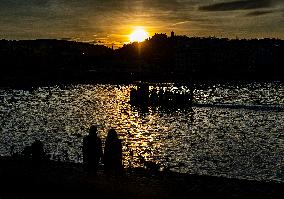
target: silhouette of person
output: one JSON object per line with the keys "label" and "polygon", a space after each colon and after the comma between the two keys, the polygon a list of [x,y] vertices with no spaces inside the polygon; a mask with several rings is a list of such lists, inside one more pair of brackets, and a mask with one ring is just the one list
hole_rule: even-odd
{"label": "silhouette of person", "polygon": [[105,144],[104,155],[104,168],[106,173],[111,174],[109,173],[118,174],[122,172],[122,145],[120,139],[118,139],[118,137],[117,133],[114,129],[110,129],[107,136]]}
{"label": "silhouette of person", "polygon": [[92,171],[96,172],[98,168],[100,159],[102,158],[102,145],[101,140],[97,135],[97,127],[93,125],[93,126],[90,127],[89,134],[83,138],[83,163],[85,167],[85,168],[88,172]]}
{"label": "silhouette of person", "polygon": [[36,162],[38,162],[42,161],[45,157],[46,156],[44,151],[43,144],[40,140],[37,140],[33,142],[31,146],[31,152],[32,160]]}

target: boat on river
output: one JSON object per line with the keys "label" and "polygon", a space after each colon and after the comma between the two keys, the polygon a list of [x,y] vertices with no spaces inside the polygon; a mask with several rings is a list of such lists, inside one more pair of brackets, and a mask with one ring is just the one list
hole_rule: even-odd
{"label": "boat on river", "polygon": [[191,92],[175,92],[171,89],[170,89],[168,84],[163,84],[145,83],[139,82],[135,84],[135,86],[131,89],[130,94],[130,104],[136,106],[165,106],[174,107],[187,106],[191,106],[193,101],[193,89],[191,86],[190,91]]}

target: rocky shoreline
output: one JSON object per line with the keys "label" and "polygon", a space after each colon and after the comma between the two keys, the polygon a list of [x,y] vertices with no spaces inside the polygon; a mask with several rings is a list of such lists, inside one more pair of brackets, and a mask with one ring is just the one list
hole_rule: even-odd
{"label": "rocky shoreline", "polygon": [[125,170],[123,174],[118,176],[107,176],[101,169],[95,174],[85,172],[82,164],[50,161],[44,161],[39,165],[34,163],[30,160],[17,159],[9,157],[0,157],[0,198],[87,198],[91,197],[112,198],[193,198],[207,197],[230,198],[247,198],[251,197],[258,198],[280,198],[284,191],[284,183],[270,182],[264,182],[247,180],[231,179],[220,177],[192,175],[169,172],[156,172],[140,168],[129,170]]}

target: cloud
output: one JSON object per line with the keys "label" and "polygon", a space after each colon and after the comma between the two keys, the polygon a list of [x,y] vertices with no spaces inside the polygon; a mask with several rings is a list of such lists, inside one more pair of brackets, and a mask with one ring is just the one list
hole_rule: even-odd
{"label": "cloud", "polygon": [[180,25],[191,22],[188,20],[184,21],[183,21],[172,24],[171,26],[175,26]]}
{"label": "cloud", "polygon": [[[0,37],[11,38],[43,38],[47,37],[58,38],[78,38],[84,41],[98,40],[103,41],[119,41],[123,42],[129,39],[124,36],[129,34],[133,26],[141,25],[145,27],[151,34],[157,32],[168,32],[173,29],[177,34],[194,35],[218,35],[219,33],[223,35],[238,34],[240,29],[244,30],[252,35],[257,34],[255,26],[261,21],[255,16],[268,15],[260,23],[264,24],[260,27],[269,34],[273,34],[282,30],[278,23],[283,17],[282,13],[283,11],[284,0],[0,0]],[[235,23],[236,19],[235,13],[218,11],[229,11],[232,10],[241,10],[241,16],[237,24]],[[277,10],[281,12],[274,14],[269,14]],[[270,24],[277,24],[270,29],[266,28],[273,26]],[[114,35],[120,32],[122,35]],[[200,12],[203,11],[213,11],[211,12]],[[238,12],[236,16],[240,16]]]}
{"label": "cloud", "polygon": [[0,11],[12,9],[12,10],[17,9],[15,10],[22,9],[30,8],[41,7],[45,7],[49,5],[50,0],[27,0],[23,1],[19,0],[4,0],[0,1]]}
{"label": "cloud", "polygon": [[252,17],[256,16],[260,16],[272,13],[276,12],[273,10],[255,10],[257,11],[253,11],[246,14],[245,16]]}
{"label": "cloud", "polygon": [[209,5],[201,6],[200,5],[199,10],[206,11],[222,11],[241,10],[255,9],[262,8],[268,8],[272,6],[273,4],[273,0],[238,0],[240,1],[236,1],[217,3]]}

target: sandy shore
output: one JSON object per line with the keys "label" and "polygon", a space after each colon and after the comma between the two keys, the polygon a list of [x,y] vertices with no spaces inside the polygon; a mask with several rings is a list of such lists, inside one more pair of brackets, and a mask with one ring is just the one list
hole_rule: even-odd
{"label": "sandy shore", "polygon": [[156,198],[198,198],[202,197],[235,198],[282,198],[284,191],[284,183],[268,182],[262,182],[245,180],[231,179],[219,177],[202,176],[176,173],[170,172],[155,172],[142,169],[125,170],[124,174],[119,176],[106,176],[101,169],[95,174],[90,174],[85,172],[81,164],[47,161],[38,166],[34,165],[31,161],[27,161],[19,159],[14,159],[7,157],[0,157],[0,198],[97,198]]}

